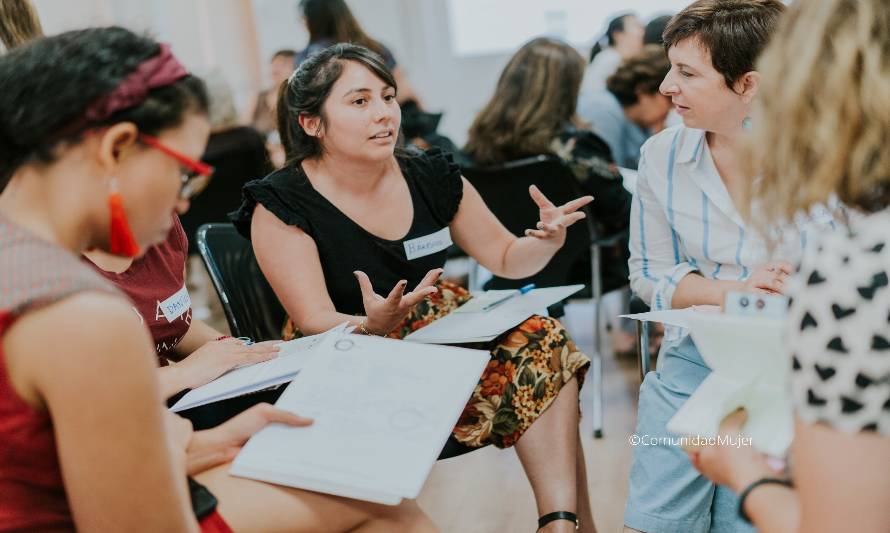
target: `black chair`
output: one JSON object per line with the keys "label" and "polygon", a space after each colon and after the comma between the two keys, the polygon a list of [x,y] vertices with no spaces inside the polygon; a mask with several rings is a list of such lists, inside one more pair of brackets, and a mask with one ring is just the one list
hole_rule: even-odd
{"label": "black chair", "polygon": [[[571,170],[555,155],[538,155],[491,167],[463,169],[463,174],[478,191],[488,207],[508,230],[517,235],[523,235],[526,229],[534,228],[539,218],[539,209],[529,196],[528,188],[534,184],[557,206],[584,195]],[[585,206],[586,218],[568,228],[565,243],[544,269],[531,277],[517,280],[495,277],[485,284],[485,289],[501,289],[518,288],[532,282],[539,287],[549,287],[569,284],[571,269],[588,255],[591,267],[589,285],[594,302],[595,315],[593,328],[594,350],[591,369],[594,386],[593,426],[595,438],[601,438],[603,424],[602,350],[600,336],[600,311],[602,295],[601,248],[614,245],[626,236],[626,232],[604,238],[598,235],[592,214]],[[475,286],[473,272],[471,268],[471,287]],[[562,309],[551,309],[551,314],[557,315]]]}
{"label": "black chair", "polygon": [[197,231],[197,246],[222,305],[232,335],[238,337],[248,337],[255,341],[260,341],[280,339],[282,327],[286,319],[286,313],[257,264],[250,241],[241,236],[232,224],[226,223],[203,224]]}
{"label": "black chair", "polygon": [[[541,155],[510,162],[492,167],[463,169],[463,174],[478,191],[489,208],[507,229],[517,235],[522,235],[526,229],[533,229],[539,218],[539,210],[528,194],[529,185],[536,185],[554,204],[559,205],[583,195],[569,169],[555,156]],[[564,285],[568,278],[571,267],[590,251],[592,225],[588,216],[585,223],[578,223],[568,228],[565,245],[555,255],[545,268],[533,276],[517,280],[495,277],[486,284],[486,288],[495,289],[519,288],[532,282],[539,287],[548,287]]]}

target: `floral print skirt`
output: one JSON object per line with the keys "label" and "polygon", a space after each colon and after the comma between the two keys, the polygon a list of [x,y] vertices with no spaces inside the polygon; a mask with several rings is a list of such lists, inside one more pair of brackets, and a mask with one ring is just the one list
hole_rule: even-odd
{"label": "floral print skirt", "polygon": [[[453,432],[454,439],[469,447],[480,447],[491,444],[501,448],[512,446],[531,425],[554,401],[561,388],[573,378],[577,378],[580,389],[590,361],[577,347],[561,324],[555,319],[536,315],[490,342],[459,345],[463,347],[489,350],[491,358]],[[440,290],[415,306],[404,320],[387,336],[399,339],[439,318],[444,317],[471,298],[470,293],[459,285],[446,281],[436,283]],[[285,340],[300,336],[289,319],[284,332]]]}

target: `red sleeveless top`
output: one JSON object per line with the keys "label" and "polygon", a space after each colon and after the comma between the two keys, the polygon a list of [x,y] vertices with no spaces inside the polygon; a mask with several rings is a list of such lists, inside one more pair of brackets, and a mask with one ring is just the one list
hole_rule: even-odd
{"label": "red sleeveless top", "polygon": [[[59,467],[51,419],[47,413],[35,410],[21,398],[13,388],[6,373],[5,358],[0,343],[0,531],[17,530],[33,530],[50,531],[74,529]],[[84,291],[117,292],[85,266],[73,254],[44,241],[0,217],[0,339],[15,320],[27,312]]]}
{"label": "red sleeveless top", "polygon": [[[15,531],[71,531],[75,529],[66,496],[55,444],[52,421],[48,413],[36,410],[23,400],[13,388],[6,370],[5,356],[0,342],[0,532]],[[120,294],[70,252],[44,241],[0,217],[0,339],[16,320],[28,312],[86,291]],[[200,522],[203,531],[225,532],[230,531],[216,511]]]}
{"label": "red sleeveless top", "polygon": [[178,216],[174,215],[172,227],[165,241],[146,250],[144,256],[135,259],[128,269],[120,273],[104,271],[86,258],[84,262],[127,295],[133,303],[133,309],[141,322],[148,327],[155,344],[160,366],[166,366],[169,358],[176,360],[175,349],[190,327],[192,311],[190,298],[185,283],[185,268],[188,250],[188,241]]}

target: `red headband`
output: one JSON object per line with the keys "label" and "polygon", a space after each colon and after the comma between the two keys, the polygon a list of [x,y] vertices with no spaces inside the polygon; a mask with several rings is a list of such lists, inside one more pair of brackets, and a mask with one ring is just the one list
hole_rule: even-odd
{"label": "red headband", "polygon": [[160,43],[160,53],[141,62],[136,70],[123,79],[113,91],[99,98],[90,105],[84,114],[83,119],[89,123],[101,122],[117,112],[137,105],[145,100],[150,90],[169,85],[190,74],[171,53],[169,45]]}

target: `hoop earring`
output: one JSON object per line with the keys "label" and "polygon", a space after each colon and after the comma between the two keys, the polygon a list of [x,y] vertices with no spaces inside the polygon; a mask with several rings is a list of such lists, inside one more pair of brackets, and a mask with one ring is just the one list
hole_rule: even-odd
{"label": "hoop earring", "polygon": [[110,253],[121,256],[132,258],[138,256],[140,251],[139,246],[134,237],[124,209],[122,197],[118,190],[116,178],[111,178],[111,191],[108,198],[108,202],[110,213],[110,230],[109,234],[110,246]]}

